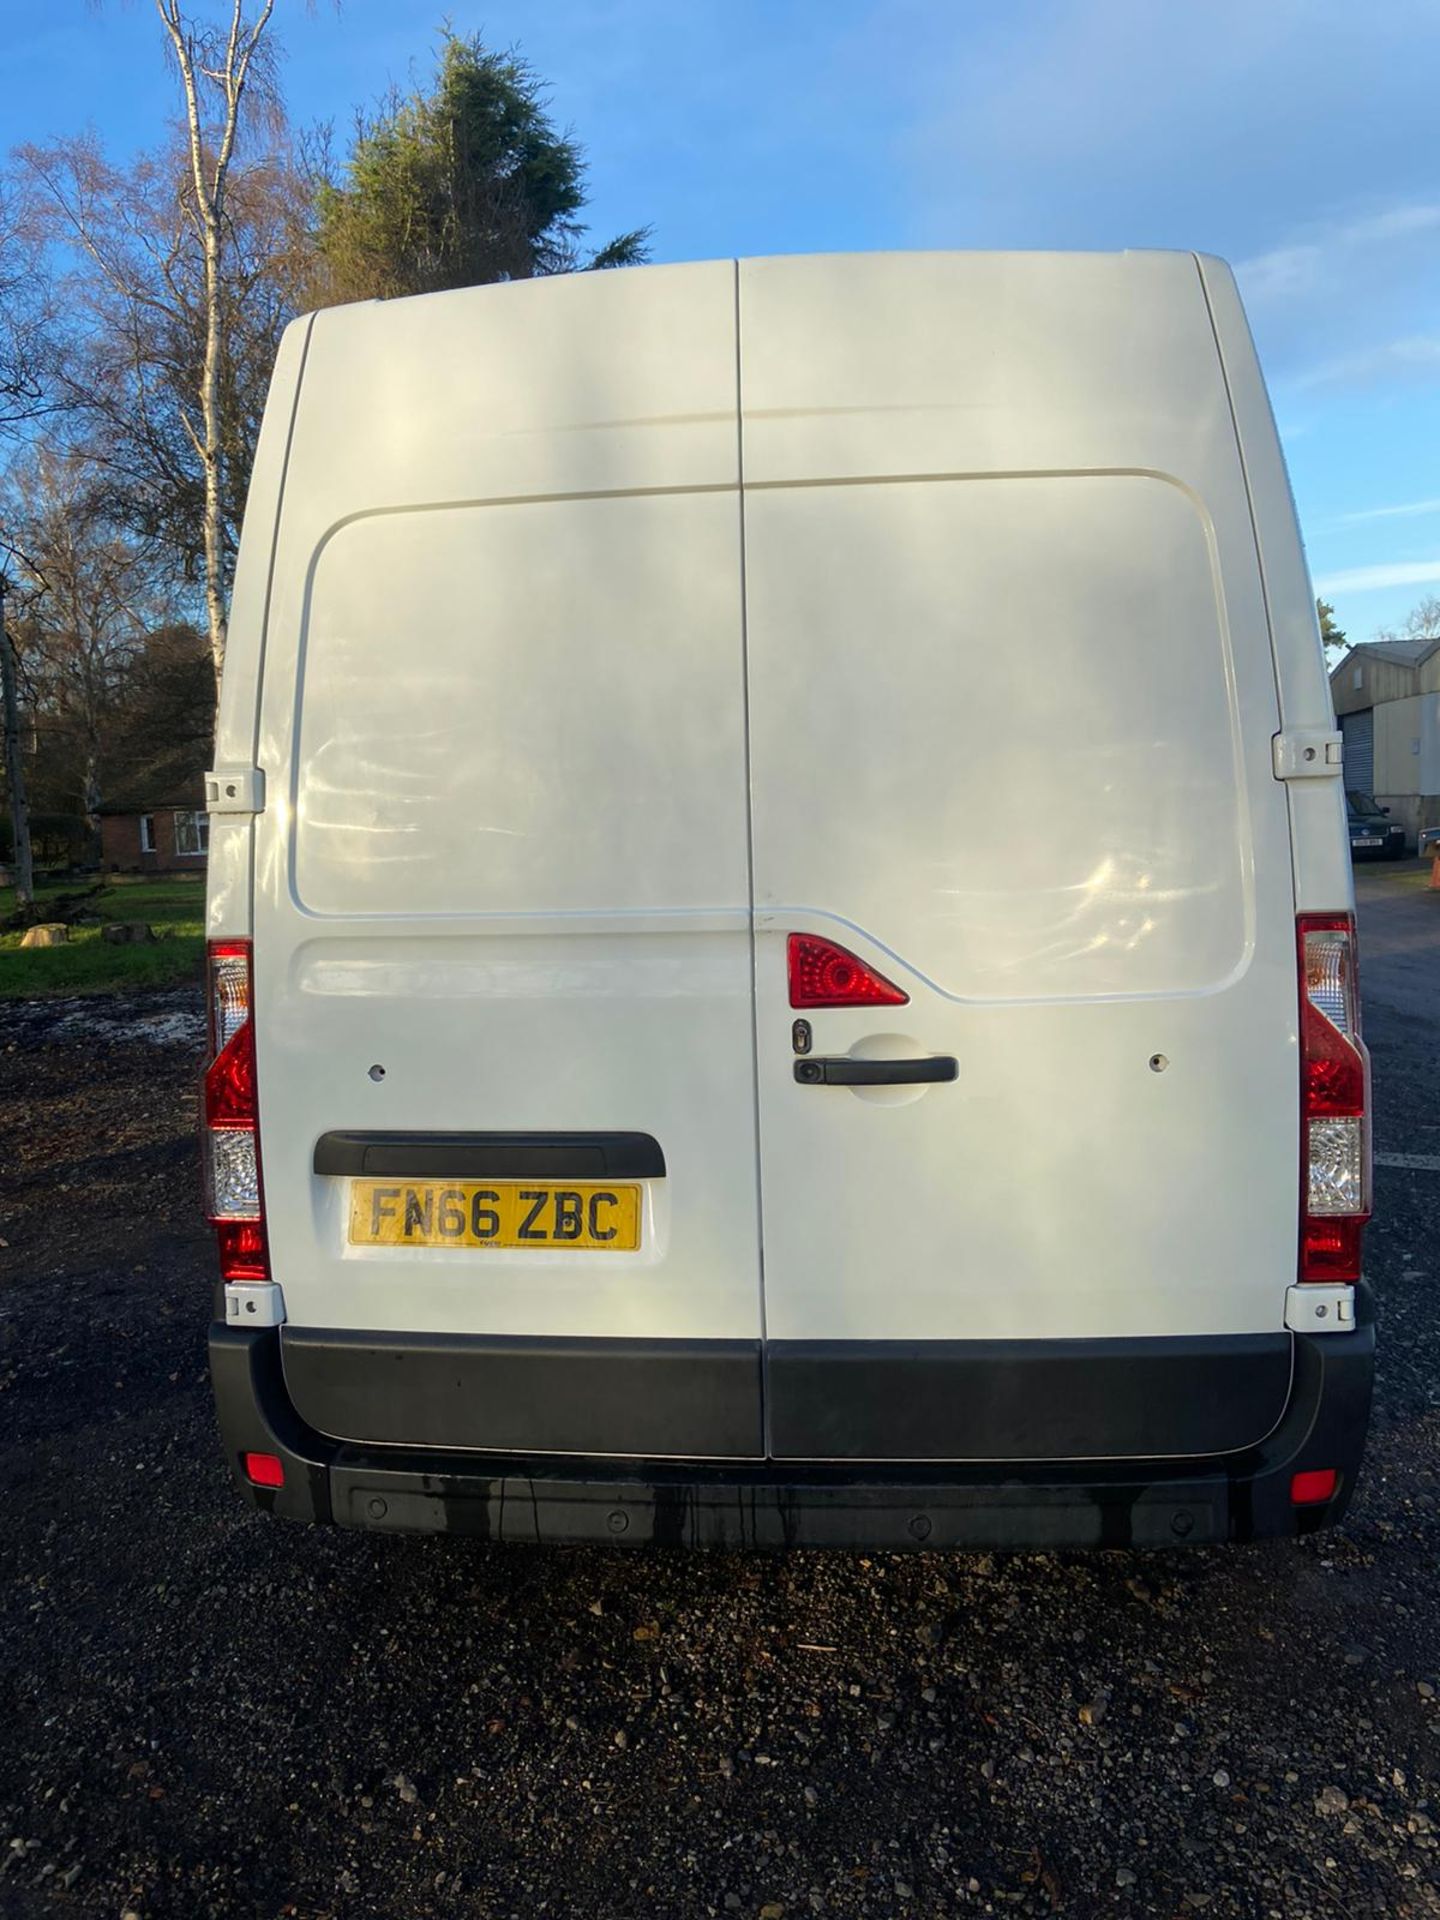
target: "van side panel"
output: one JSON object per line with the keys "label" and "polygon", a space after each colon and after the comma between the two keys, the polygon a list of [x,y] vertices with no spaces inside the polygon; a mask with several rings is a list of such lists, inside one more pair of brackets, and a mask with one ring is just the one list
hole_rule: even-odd
{"label": "van side panel", "polygon": [[[1332,695],[1316,618],[1315,601],[1278,433],[1233,275],[1226,263],[1203,255],[1199,262],[1229,388],[1246,473],[1255,532],[1264,577],[1283,725],[1288,730],[1335,731]],[[1343,778],[1292,781],[1288,787],[1298,911],[1353,909],[1353,876],[1346,823]]]}
{"label": "van side panel", "polygon": [[[253,464],[233,584],[214,752],[215,766],[249,767],[254,761],[264,634],[284,478],[311,317],[307,316],[287,326],[277,355]],[[252,927],[253,823],[249,816],[218,813],[211,816],[207,868],[207,933],[211,939],[249,937]]]}

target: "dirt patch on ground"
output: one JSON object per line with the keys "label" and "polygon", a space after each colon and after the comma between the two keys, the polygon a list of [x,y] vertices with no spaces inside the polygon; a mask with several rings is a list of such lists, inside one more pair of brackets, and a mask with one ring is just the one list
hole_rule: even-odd
{"label": "dirt patch on ground", "polygon": [[12,1319],[16,1304],[11,1286],[25,1290],[64,1275],[80,1291],[109,1283],[128,1263],[142,1273],[158,1239],[170,1234],[201,1244],[197,1101],[204,1019],[197,992],[186,990],[149,997],[21,1003],[4,1011],[0,1050],[0,1111],[4,1116],[4,1175],[0,1216],[0,1326]]}

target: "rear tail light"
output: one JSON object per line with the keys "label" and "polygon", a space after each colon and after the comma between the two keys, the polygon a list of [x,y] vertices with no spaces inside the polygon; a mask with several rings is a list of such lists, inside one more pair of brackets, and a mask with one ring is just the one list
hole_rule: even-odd
{"label": "rear tail light", "polygon": [[207,952],[208,1007],[211,1057],[204,1074],[202,1127],[208,1217],[216,1227],[222,1277],[226,1281],[265,1281],[269,1273],[259,1155],[252,992],[251,947],[249,941],[211,942]]}
{"label": "rear tail light", "polygon": [[814,935],[790,934],[788,941],[789,1001],[793,1008],[851,1007],[871,1005],[907,1005],[908,995],[845,948]]}
{"label": "rear tail light", "polygon": [[1300,983],[1302,1212],[1299,1280],[1347,1283],[1359,1279],[1362,1229],[1370,1213],[1369,1057],[1361,1039],[1355,928],[1350,914],[1309,914],[1298,916],[1297,928]]}

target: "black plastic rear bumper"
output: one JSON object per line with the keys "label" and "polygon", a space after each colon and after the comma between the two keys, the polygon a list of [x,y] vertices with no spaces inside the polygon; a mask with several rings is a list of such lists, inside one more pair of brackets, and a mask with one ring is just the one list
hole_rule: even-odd
{"label": "black plastic rear bumper", "polygon": [[[1362,1309],[1362,1324],[1349,1335],[1293,1336],[1293,1370],[1285,1411],[1265,1440],[1240,1452],[1201,1458],[1018,1464],[736,1464],[602,1461],[351,1444],[325,1437],[299,1418],[286,1387],[279,1330],[211,1327],[210,1355],[224,1450],[242,1489],[255,1506],[287,1517],[351,1527],[469,1534],[504,1541],[657,1543],[723,1547],[1014,1548],[1175,1545],[1307,1532],[1340,1518],[1353,1492],[1367,1427],[1374,1353],[1373,1327]],[[1299,1470],[1329,1468],[1339,1473],[1336,1497],[1321,1505],[1293,1506],[1290,1479]],[[1135,1341],[1128,1361],[1142,1386],[1149,1377],[1161,1407],[1169,1380],[1162,1342]],[[243,1475],[240,1458],[249,1451],[278,1455],[284,1466],[283,1487],[255,1487]],[[1036,1376],[1037,1400],[1054,1382]]]}

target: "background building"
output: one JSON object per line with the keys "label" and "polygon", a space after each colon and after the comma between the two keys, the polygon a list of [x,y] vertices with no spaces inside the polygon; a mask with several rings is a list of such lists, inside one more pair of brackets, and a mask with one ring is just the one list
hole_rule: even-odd
{"label": "background building", "polygon": [[208,850],[208,816],[203,810],[203,779],[198,776],[181,791],[123,798],[100,808],[101,864],[105,872],[204,873]]}
{"label": "background building", "polygon": [[1440,825],[1440,637],[1372,642],[1350,648],[1330,674],[1334,703],[1344,737],[1345,781],[1347,790],[1371,793],[1406,829],[1412,846],[1419,828]]}

